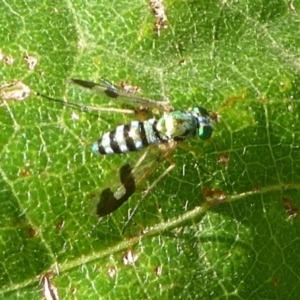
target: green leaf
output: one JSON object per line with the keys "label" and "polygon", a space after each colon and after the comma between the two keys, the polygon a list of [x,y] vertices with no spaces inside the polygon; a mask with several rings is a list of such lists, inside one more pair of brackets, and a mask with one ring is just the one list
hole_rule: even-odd
{"label": "green leaf", "polygon": [[[300,228],[298,215],[300,182],[299,67],[299,1],[164,1],[169,28],[162,29],[158,37],[154,30],[155,18],[148,3],[139,1],[57,1],[36,3],[18,0],[13,2],[2,2],[1,34],[1,54],[14,58],[13,64],[1,63],[1,84],[19,80],[31,88],[31,97],[23,101],[4,101],[0,107],[1,145],[0,170],[0,194],[2,206],[0,213],[0,287],[0,299],[42,299],[42,276],[46,274],[57,289],[60,299],[294,299],[300,294],[299,275]],[[133,119],[121,114],[84,112],[35,96],[36,92],[86,105],[116,106],[108,99],[65,84],[66,78],[79,78],[98,82],[102,75],[116,83],[124,80],[140,87],[144,96],[158,100],[168,96],[175,108],[184,110],[195,104],[208,108],[217,120],[212,139],[206,142],[196,140],[176,150],[172,158],[177,166],[158,183],[141,205],[123,236],[121,232],[130,212],[144,193],[140,191],[114,213],[100,221],[91,215],[89,209],[93,197],[119,180],[118,171],[124,163],[137,161],[142,152],[118,156],[98,157],[90,152],[90,145],[104,133]],[[144,184],[148,186],[170,165],[166,160]],[[39,60],[34,70],[29,70],[24,57],[27,53]]]}

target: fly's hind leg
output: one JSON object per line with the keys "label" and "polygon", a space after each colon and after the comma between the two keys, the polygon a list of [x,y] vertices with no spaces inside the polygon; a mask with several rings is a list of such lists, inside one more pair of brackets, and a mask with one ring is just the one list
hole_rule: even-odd
{"label": "fly's hind leg", "polygon": [[136,114],[135,110],[129,109],[125,109],[113,108],[97,106],[92,106],[81,104],[76,103],[61,99],[53,98],[49,96],[39,93],[37,93],[37,96],[41,97],[50,101],[60,103],[65,106],[72,107],[83,111],[94,112],[111,112],[115,113],[132,114]]}
{"label": "fly's hind leg", "polygon": [[175,164],[171,164],[147,189],[143,192],[143,195],[136,205],[133,210],[129,213],[128,218],[125,224],[124,225],[122,232],[123,235],[127,227],[133,218],[136,213],[139,206],[147,196],[163,178],[175,167]]}
{"label": "fly's hind leg", "polygon": [[142,196],[132,211],[129,213],[128,218],[123,228],[122,233],[123,234],[136,213],[139,206],[160,181],[169,173],[170,173],[175,166],[175,164],[172,159],[171,154],[176,147],[178,143],[174,141],[170,141],[169,143],[158,145],[158,146],[160,150],[159,155],[153,163],[151,167],[152,171],[147,171],[150,173],[144,177],[148,177],[154,170],[156,170],[157,165],[161,163],[166,160],[170,163],[168,167],[158,178],[154,180],[150,186],[144,191],[143,190]]}

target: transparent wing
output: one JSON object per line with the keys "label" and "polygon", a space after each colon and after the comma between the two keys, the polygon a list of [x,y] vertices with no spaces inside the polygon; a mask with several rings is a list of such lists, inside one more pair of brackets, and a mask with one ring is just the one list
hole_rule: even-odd
{"label": "transparent wing", "polygon": [[172,109],[172,107],[169,101],[157,101],[150,99],[144,98],[134,94],[123,91],[114,86],[111,82],[101,76],[102,83],[96,83],[79,79],[69,79],[68,81],[73,84],[78,85],[84,88],[89,89],[94,92],[98,94],[104,94],[109,97],[117,100],[124,101],[131,104],[151,108],[156,108],[163,111],[168,111]]}
{"label": "transparent wing", "polygon": [[[158,146],[151,147],[146,150],[135,165],[125,164],[119,170],[120,184],[115,187],[110,187],[102,190],[93,203],[95,207],[93,209],[100,218],[113,212],[117,209],[133,195],[137,190],[141,190],[143,183],[166,159],[170,159],[170,155],[176,147],[176,142],[173,142],[162,145],[163,149],[156,149]],[[150,185],[147,189],[143,191],[140,201],[142,201],[155,186],[175,165],[171,163],[170,164],[169,168]],[[137,207],[134,210],[131,214],[131,218],[135,212]]]}

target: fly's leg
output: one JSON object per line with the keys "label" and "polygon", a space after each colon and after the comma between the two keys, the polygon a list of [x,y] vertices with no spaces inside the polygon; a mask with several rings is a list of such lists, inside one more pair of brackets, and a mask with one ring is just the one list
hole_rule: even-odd
{"label": "fly's leg", "polygon": [[179,142],[178,147],[182,149],[186,152],[191,152],[196,155],[200,155],[204,153],[201,151],[201,147],[193,147],[187,143],[180,143]]}
{"label": "fly's leg", "polygon": [[[141,198],[128,217],[128,218],[123,228],[122,233],[123,234],[134,216],[140,204],[147,196],[152,189],[172,170],[175,166],[175,164],[172,159],[171,154],[176,147],[178,143],[175,141],[170,141],[169,143],[158,145],[158,147],[160,151],[159,156],[152,162],[154,162],[152,168],[148,169],[147,173],[149,173],[146,177],[144,173],[145,178],[149,176],[156,168],[157,164],[162,162],[166,159],[168,161],[170,165],[168,167],[143,193],[143,194]],[[138,164],[142,164],[144,159],[140,160]]]}
{"label": "fly's leg", "polygon": [[[180,147],[182,149],[183,149],[187,152],[192,152],[193,154],[200,155],[203,153],[201,151],[199,154],[199,149],[194,147],[191,147],[190,145],[183,143],[181,143],[177,146]],[[215,174],[213,173],[212,173],[206,170],[200,165],[199,165],[197,161],[196,164],[200,169],[202,171],[206,174],[212,176]]]}
{"label": "fly's leg", "polygon": [[65,106],[71,107],[85,111],[92,112],[109,112],[118,113],[129,114],[133,114],[137,113],[133,110],[129,109],[127,109],[109,108],[97,106],[91,106],[79,104],[72,102],[67,101],[60,99],[50,97],[40,93],[37,93],[37,96],[39,96],[50,101],[54,101],[55,102],[60,103]]}
{"label": "fly's leg", "polygon": [[142,197],[129,215],[127,220],[122,230],[122,235],[123,235],[127,227],[133,218],[136,213],[139,206],[149,193],[159,182],[161,180],[175,167],[175,164],[171,164],[153,183],[147,188],[147,190],[143,192],[143,196]]}

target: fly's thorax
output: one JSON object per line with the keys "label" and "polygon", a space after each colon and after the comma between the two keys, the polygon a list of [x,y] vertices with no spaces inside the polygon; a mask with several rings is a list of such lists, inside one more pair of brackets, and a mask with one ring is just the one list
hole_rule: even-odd
{"label": "fly's thorax", "polygon": [[174,112],[166,113],[157,121],[156,128],[160,136],[164,140],[168,140],[172,139],[177,140],[182,140],[196,135],[198,127],[198,123],[196,118],[194,117],[192,113],[188,112],[176,111],[172,111]]}

